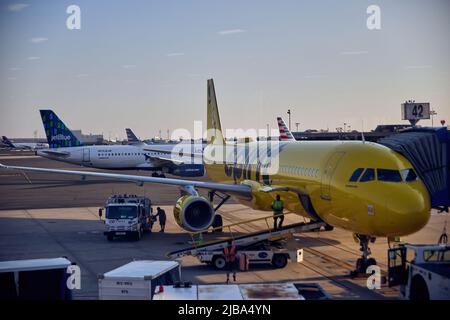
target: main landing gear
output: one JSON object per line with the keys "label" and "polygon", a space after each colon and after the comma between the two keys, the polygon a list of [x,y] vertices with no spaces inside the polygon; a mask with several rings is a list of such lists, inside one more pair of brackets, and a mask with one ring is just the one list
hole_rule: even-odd
{"label": "main landing gear", "polygon": [[153,177],[165,178],[166,177],[163,172],[159,173],[157,172],[153,172],[152,174],[152,178]]}
{"label": "main landing gear", "polygon": [[356,265],[356,269],[350,273],[352,276],[356,276],[359,274],[366,274],[366,271],[369,266],[378,264],[374,258],[369,258],[370,254],[371,256],[371,251],[369,247],[369,242],[374,243],[376,239],[375,237],[372,237],[364,235],[354,234],[355,240],[358,240],[360,244],[360,250],[362,253],[362,257],[357,260]]}
{"label": "main landing gear", "polygon": [[[214,191],[210,191],[208,194],[209,200],[213,205],[214,198],[215,196],[221,199],[218,205],[214,208],[214,212],[218,212],[217,211],[224,203],[230,199],[230,196],[225,194],[225,195],[220,194]],[[221,215],[216,213],[212,226],[215,229],[214,232],[219,232],[219,233],[223,232],[222,225],[223,227],[223,220]]]}

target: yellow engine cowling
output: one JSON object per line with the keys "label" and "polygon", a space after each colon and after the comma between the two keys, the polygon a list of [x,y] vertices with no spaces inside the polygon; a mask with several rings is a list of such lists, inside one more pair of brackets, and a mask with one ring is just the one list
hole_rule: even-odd
{"label": "yellow engine cowling", "polygon": [[178,199],[175,205],[174,210],[174,216],[175,220],[180,227],[188,231],[193,231],[193,232],[205,230],[211,226],[214,220],[215,213],[212,205],[209,200],[204,197],[198,196],[189,195],[185,195]]}

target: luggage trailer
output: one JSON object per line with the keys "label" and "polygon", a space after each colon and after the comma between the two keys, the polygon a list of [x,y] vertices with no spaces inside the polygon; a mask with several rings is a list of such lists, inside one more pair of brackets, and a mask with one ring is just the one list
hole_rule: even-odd
{"label": "luggage trailer", "polygon": [[[284,268],[287,264],[289,260],[297,262],[303,261],[303,249],[291,250],[290,251],[285,248],[281,240],[285,239],[292,236],[292,234],[318,230],[322,227],[326,228],[327,224],[323,222],[314,222],[306,223],[305,222],[285,226],[276,230],[268,228],[269,229],[234,237],[229,237],[222,239],[201,244],[194,244],[194,246],[170,252],[167,256],[172,259],[190,255],[195,257],[200,261],[212,265],[218,269],[223,269],[226,265],[225,257],[222,250],[228,245],[231,240],[236,247],[237,253],[247,255],[250,264],[271,264],[277,268]],[[250,221],[246,221],[241,223],[220,227],[221,228],[229,228],[233,226],[249,223]],[[251,221],[271,219],[274,216],[256,219]],[[203,232],[199,232],[191,235],[201,234]]]}

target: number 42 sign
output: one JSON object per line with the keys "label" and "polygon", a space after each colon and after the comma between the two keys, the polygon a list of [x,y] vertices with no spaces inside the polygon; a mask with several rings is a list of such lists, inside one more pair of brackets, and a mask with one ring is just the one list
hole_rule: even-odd
{"label": "number 42 sign", "polygon": [[411,102],[407,102],[402,104],[402,119],[405,120],[411,120],[430,119],[430,103],[421,103]]}

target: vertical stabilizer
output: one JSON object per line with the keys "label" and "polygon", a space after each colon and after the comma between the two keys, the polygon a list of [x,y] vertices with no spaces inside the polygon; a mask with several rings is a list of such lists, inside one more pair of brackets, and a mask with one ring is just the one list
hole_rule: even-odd
{"label": "vertical stabilizer", "polygon": [[127,136],[128,144],[137,144],[141,143],[141,142],[130,128],[125,128]]}
{"label": "vertical stabilizer", "polygon": [[213,79],[209,79],[207,82],[207,144],[224,144],[225,140],[222,131],[219,114],[218,108]]}
{"label": "vertical stabilizer", "polygon": [[280,141],[295,141],[295,139],[291,132],[286,125],[284,121],[281,117],[278,117],[277,119],[279,130],[279,137]]}
{"label": "vertical stabilizer", "polygon": [[11,148],[15,148],[14,144],[5,136],[2,136],[2,142],[6,145]]}
{"label": "vertical stabilizer", "polygon": [[81,146],[82,144],[75,136],[70,130],[58,117],[52,110],[40,110],[42,120],[48,143],[50,148],[54,148],[71,147]]}

